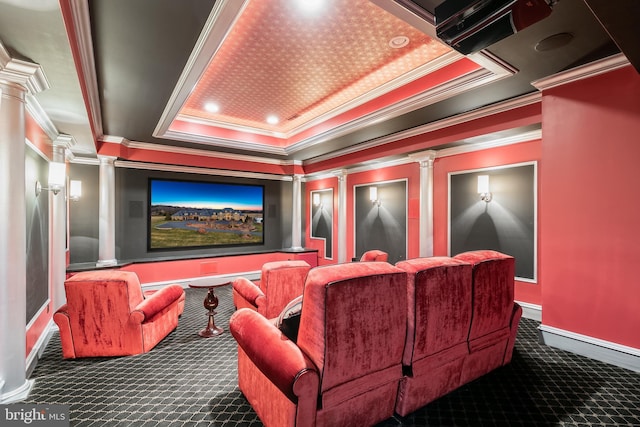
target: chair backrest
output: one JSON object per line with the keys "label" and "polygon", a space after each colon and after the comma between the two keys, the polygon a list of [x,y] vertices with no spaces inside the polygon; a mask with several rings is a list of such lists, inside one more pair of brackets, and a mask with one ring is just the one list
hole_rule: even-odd
{"label": "chair backrest", "polygon": [[[297,344],[300,348],[313,362],[320,373],[322,394],[332,389],[338,395],[353,393],[355,386],[336,387],[368,375],[374,375],[391,367],[398,367],[398,380],[401,376],[401,363],[406,331],[406,273],[388,263],[372,262],[362,262],[316,267],[309,272],[305,285]],[[368,383],[376,381],[373,377]]]}
{"label": "chair backrest", "polygon": [[515,259],[508,255],[492,250],[478,250],[466,252],[457,255],[453,258],[464,261],[472,265],[473,269],[473,317],[469,337],[469,341],[495,331],[509,327],[512,315],[514,304]]}
{"label": "chair backrest", "polygon": [[364,252],[360,259],[360,261],[364,262],[367,261],[375,261],[384,262],[388,261],[388,255],[386,252],[379,250],[371,250]]}
{"label": "chair backrest", "polygon": [[395,265],[408,273],[407,283],[408,307],[407,338],[403,360],[404,365],[411,366],[413,361],[462,344],[466,347],[472,312],[472,266],[465,262],[448,257],[431,257],[427,258],[417,258],[399,262]]}
{"label": "chair backrest", "polygon": [[130,312],[144,299],[142,289],[137,275],[133,272],[114,270],[104,270],[78,273],[65,281],[65,290],[71,330],[77,346],[80,342],[110,346],[123,347],[120,342],[128,336],[122,331],[129,331],[133,326],[130,321]]}
{"label": "chair backrest", "polygon": [[259,286],[265,296],[266,306],[263,315],[268,318],[273,318],[278,316],[283,308],[293,299],[302,294],[305,281],[308,273],[311,268],[307,262],[300,260],[290,260],[288,261],[278,261],[265,263],[262,268]]}

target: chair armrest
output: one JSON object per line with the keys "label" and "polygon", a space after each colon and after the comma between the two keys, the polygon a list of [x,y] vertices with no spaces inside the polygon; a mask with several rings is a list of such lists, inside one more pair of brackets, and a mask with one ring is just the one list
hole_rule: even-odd
{"label": "chair armrest", "polygon": [[230,331],[242,349],[259,370],[291,400],[295,402],[302,400],[308,402],[316,402],[319,391],[319,376],[316,368],[309,358],[273,324],[273,321],[248,308],[243,308],[235,312],[230,319]]}
{"label": "chair armrest", "polygon": [[63,304],[53,315],[53,319],[57,326],[58,326],[62,349],[64,359],[65,358],[75,358],[75,347],[73,341],[73,337],[71,333],[70,319],[68,313],[67,304]]}
{"label": "chair armrest", "polygon": [[141,323],[146,320],[150,319],[161,311],[175,302],[179,301],[184,294],[184,290],[180,285],[174,284],[165,287],[150,295],[134,308],[131,314],[132,318]]}
{"label": "chair armrest", "polygon": [[263,303],[265,296],[261,289],[257,285],[251,281],[243,277],[239,277],[233,281],[232,286],[235,292],[240,296],[245,299],[246,302],[257,308],[261,304]]}

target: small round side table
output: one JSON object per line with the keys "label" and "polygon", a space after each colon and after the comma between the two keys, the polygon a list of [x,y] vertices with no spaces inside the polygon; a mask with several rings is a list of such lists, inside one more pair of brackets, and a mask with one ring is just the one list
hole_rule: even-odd
{"label": "small round side table", "polygon": [[232,282],[227,278],[221,278],[217,279],[213,279],[211,282],[204,284],[189,284],[189,288],[199,288],[197,289],[207,288],[208,290],[204,300],[204,308],[207,309],[208,321],[207,326],[202,330],[198,332],[199,336],[206,338],[216,337],[224,332],[224,329],[216,326],[214,321],[215,309],[217,308],[219,300],[214,291],[215,288],[228,285]]}

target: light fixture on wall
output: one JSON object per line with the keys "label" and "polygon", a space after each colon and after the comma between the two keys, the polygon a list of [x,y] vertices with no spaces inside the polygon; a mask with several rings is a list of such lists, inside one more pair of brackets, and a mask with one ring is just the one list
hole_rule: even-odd
{"label": "light fixture on wall", "polygon": [[73,201],[78,201],[80,198],[82,194],[82,182],[79,180],[70,180],[69,195],[69,199]]}
{"label": "light fixture on wall", "polygon": [[65,163],[55,162],[50,162],[49,166],[48,187],[42,187],[39,181],[36,181],[36,197],[38,197],[42,190],[46,190],[50,191],[56,196],[64,187],[66,178],[65,174],[66,170],[66,166]]}
{"label": "light fixture on wall", "polygon": [[318,207],[322,207],[322,205],[320,195],[319,193],[313,193],[313,205]]}
{"label": "light fixture on wall", "polygon": [[489,175],[478,175],[477,191],[480,196],[481,200],[488,203],[492,200],[492,195],[489,189]]}
{"label": "light fixture on wall", "polygon": [[378,208],[381,204],[381,202],[378,197],[377,187],[373,186],[372,185],[369,189],[370,200],[372,203],[373,204],[378,206]]}

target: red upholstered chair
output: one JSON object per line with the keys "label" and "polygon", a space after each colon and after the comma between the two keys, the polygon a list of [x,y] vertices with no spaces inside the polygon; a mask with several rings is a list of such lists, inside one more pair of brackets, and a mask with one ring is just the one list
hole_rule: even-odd
{"label": "red upholstered chair", "polygon": [[513,257],[491,250],[480,250],[461,253],[453,258],[470,263],[473,267],[473,311],[471,327],[469,333],[469,354],[464,366],[461,379],[462,383],[467,383],[511,361],[518,326],[522,313],[522,309],[514,300],[514,291],[515,261]]}
{"label": "red upholstered chair", "polygon": [[408,273],[407,289],[408,299],[408,308],[407,339],[403,359],[407,374],[401,383],[396,408],[397,413],[404,416],[459,387],[462,367],[468,352],[467,340],[471,320],[472,288],[472,268],[470,264],[447,257],[415,258],[395,264]]}
{"label": "red upholstered chair", "polygon": [[360,261],[372,261],[387,262],[388,260],[388,255],[387,253],[380,250],[369,250],[364,253],[361,257]]}
{"label": "red upholstered chair", "polygon": [[260,282],[255,283],[245,278],[238,278],[232,283],[234,304],[236,308],[250,308],[257,311],[267,318],[276,318],[285,306],[294,298],[302,294],[304,284],[307,274],[311,268],[307,262],[300,260],[267,262],[262,266]]}
{"label": "red upholstered chair", "polygon": [[64,358],[132,355],[148,352],[177,327],[179,318],[184,308],[184,291],[180,285],[169,285],[157,291],[144,295],[137,276],[134,272],[112,270],[78,273],[65,281],[65,288],[67,303],[57,310],[53,317],[59,328],[63,354]]}
{"label": "red upholstered chair", "polygon": [[402,359],[406,330],[406,273],[388,263],[374,262],[362,262],[317,267],[310,271],[305,283],[297,343],[291,341],[281,333],[275,323],[251,310],[241,309],[235,312],[230,319],[230,330],[238,344],[238,369],[239,387],[265,426],[370,426],[393,416],[398,386],[402,376]]}

